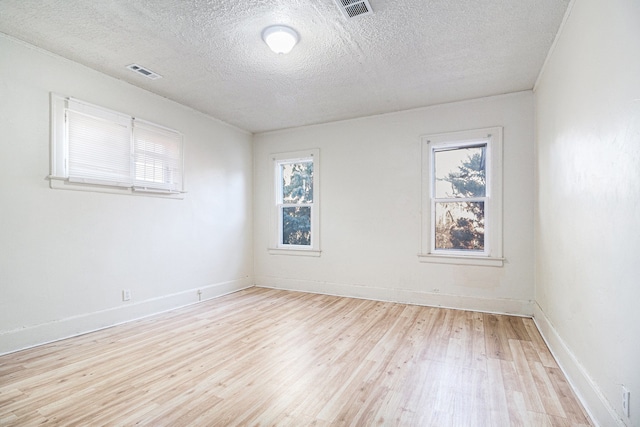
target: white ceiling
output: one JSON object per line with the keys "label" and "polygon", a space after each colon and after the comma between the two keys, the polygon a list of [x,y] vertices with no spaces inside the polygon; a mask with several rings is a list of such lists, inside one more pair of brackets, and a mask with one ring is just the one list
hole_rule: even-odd
{"label": "white ceiling", "polygon": [[[570,0],[370,0],[374,13],[347,20],[331,0],[0,0],[0,32],[4,33],[173,100],[251,132],[259,132],[383,113],[459,100],[532,89]],[[300,42],[289,55],[276,55],[261,40],[262,29],[273,24],[288,24],[300,34]],[[134,62],[164,76],[152,81],[124,68]]]}

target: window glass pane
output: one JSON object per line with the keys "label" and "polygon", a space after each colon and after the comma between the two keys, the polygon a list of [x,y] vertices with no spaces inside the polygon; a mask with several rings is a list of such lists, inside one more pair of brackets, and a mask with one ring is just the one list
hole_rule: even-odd
{"label": "window glass pane", "polygon": [[438,151],[434,151],[435,196],[437,198],[470,197],[484,197],[486,194],[486,144],[479,146]]}
{"label": "window glass pane", "polygon": [[140,138],[136,138],[135,143],[135,177],[137,181],[147,181],[157,183],[166,183],[170,182],[170,173],[172,172],[166,160],[169,156],[167,154],[167,147],[161,144],[156,143],[149,139]]}
{"label": "window glass pane", "polygon": [[282,244],[299,245],[311,245],[311,234],[310,230],[311,224],[311,206],[301,206],[299,207],[282,207]]}
{"label": "window glass pane", "polygon": [[281,164],[281,179],[283,203],[287,204],[308,203],[313,203],[313,161],[310,160],[302,162]]}
{"label": "window glass pane", "polygon": [[484,251],[484,202],[453,202],[451,203],[435,203],[435,249],[446,250],[465,250]]}
{"label": "window glass pane", "polygon": [[136,181],[140,181],[158,183],[170,183],[172,179],[170,179],[172,170],[170,169],[162,159],[154,158],[150,155],[144,152],[136,152],[135,159],[135,177]]}

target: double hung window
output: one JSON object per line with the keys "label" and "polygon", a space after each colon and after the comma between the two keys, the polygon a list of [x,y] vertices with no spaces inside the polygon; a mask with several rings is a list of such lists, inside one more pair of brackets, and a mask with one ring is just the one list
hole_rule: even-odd
{"label": "double hung window", "polygon": [[492,128],[472,131],[427,136],[423,140],[423,229],[421,258],[425,261],[475,264],[488,265],[502,265],[502,181],[502,128]]}
{"label": "double hung window", "polygon": [[273,156],[275,198],[273,220],[274,236],[275,244],[271,246],[272,251],[280,252],[289,250],[306,252],[306,254],[315,254],[319,253],[318,216],[318,171],[318,150],[310,150],[305,152],[287,153]]}

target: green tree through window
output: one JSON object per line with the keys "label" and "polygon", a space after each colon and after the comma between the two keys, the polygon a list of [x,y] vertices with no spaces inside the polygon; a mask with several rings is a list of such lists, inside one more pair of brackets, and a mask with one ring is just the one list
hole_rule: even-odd
{"label": "green tree through window", "polygon": [[503,230],[502,199],[502,145],[503,128],[499,127],[486,128],[436,134],[423,136],[421,145],[422,163],[422,224],[420,261],[432,263],[493,266],[502,267],[504,262],[502,235]]}
{"label": "green tree through window", "polygon": [[282,239],[281,243],[287,245],[294,245],[311,246],[311,205],[313,201],[313,160],[291,163],[284,163],[280,165],[280,171],[282,191]]}

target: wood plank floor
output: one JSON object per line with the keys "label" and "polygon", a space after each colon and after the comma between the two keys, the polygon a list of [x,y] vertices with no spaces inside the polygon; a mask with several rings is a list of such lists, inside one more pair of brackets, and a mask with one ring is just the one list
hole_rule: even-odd
{"label": "wood plank floor", "polygon": [[251,289],[131,323],[0,357],[0,426],[49,425],[268,426],[579,426],[591,424],[530,319],[516,317],[258,288]]}

